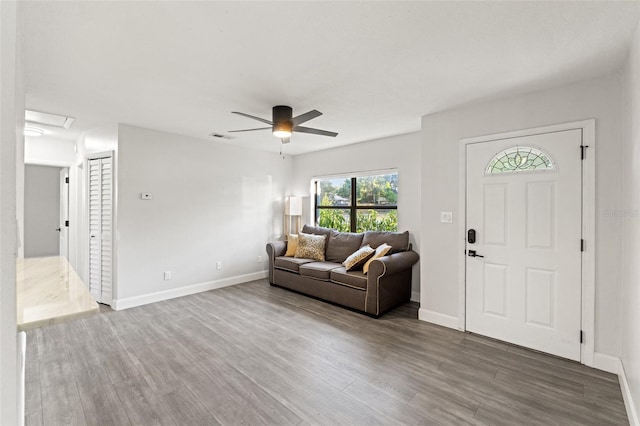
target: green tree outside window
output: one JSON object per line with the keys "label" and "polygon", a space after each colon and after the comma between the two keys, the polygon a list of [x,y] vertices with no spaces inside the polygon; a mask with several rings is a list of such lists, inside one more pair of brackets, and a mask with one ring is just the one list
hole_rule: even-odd
{"label": "green tree outside window", "polygon": [[[397,173],[381,175],[317,180],[316,185],[316,224],[320,226],[335,229],[342,232],[363,232],[368,230],[391,231],[398,231],[397,216],[398,182]],[[356,189],[352,194],[352,188]]]}

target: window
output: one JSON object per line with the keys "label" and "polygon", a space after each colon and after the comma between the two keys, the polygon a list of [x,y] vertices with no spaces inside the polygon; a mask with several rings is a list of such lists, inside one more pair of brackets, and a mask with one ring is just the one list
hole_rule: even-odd
{"label": "window", "polygon": [[398,175],[396,171],[390,173],[361,176],[349,176],[319,179],[315,181],[315,211],[316,225],[334,229],[343,232],[363,232],[367,230],[397,231],[397,215]]}
{"label": "window", "polygon": [[523,171],[554,170],[555,165],[547,154],[533,147],[523,147],[517,146],[506,149],[497,154],[489,163],[485,171],[486,174],[491,174]]}

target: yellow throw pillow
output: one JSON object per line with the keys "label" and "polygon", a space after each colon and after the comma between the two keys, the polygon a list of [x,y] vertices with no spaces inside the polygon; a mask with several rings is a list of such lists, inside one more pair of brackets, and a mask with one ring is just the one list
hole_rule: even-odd
{"label": "yellow throw pillow", "polygon": [[392,247],[389,245],[385,243],[384,243],[378,247],[375,251],[374,255],[364,264],[363,269],[364,274],[367,274],[371,262],[376,259],[380,258],[384,256],[390,251]]}
{"label": "yellow throw pillow", "polygon": [[347,271],[351,270],[363,265],[369,256],[374,254],[375,250],[370,247],[370,245],[365,245],[367,246],[362,247],[352,254],[342,263],[345,267]]}
{"label": "yellow throw pillow", "polygon": [[295,258],[303,258],[316,260],[321,262],[325,261],[325,256],[324,252],[325,248],[325,235],[319,235],[307,234],[300,232],[298,235],[298,246],[295,254]]}
{"label": "yellow throw pillow", "polygon": [[296,234],[289,234],[287,238],[287,248],[286,252],[283,256],[290,257],[294,257],[298,246],[298,235]]}

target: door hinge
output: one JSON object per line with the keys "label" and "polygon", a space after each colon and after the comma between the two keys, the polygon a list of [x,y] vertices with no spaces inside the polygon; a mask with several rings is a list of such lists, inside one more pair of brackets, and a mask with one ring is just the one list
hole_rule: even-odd
{"label": "door hinge", "polygon": [[584,343],[584,334],[582,330],[580,330],[580,334],[579,339],[580,337],[580,342],[581,344]]}
{"label": "door hinge", "polygon": [[581,152],[581,160],[584,160],[586,157],[586,149],[590,146],[586,145],[582,145],[580,146]]}
{"label": "door hinge", "polygon": [[65,177],[65,183],[67,183],[68,185],[69,181],[69,177]]}
{"label": "door hinge", "polygon": [[65,223],[65,227],[69,227],[69,220],[66,220]]}
{"label": "door hinge", "polygon": [[583,239],[581,239],[580,247],[580,251],[583,252],[585,251],[585,240]]}

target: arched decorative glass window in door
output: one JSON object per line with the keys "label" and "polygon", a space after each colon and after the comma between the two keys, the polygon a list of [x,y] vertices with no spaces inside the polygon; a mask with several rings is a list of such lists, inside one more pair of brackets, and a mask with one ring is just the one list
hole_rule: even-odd
{"label": "arched decorative glass window in door", "polygon": [[542,171],[555,170],[555,165],[550,156],[537,148],[524,146],[516,146],[505,149],[494,156],[485,169],[485,174],[491,174],[526,171]]}

